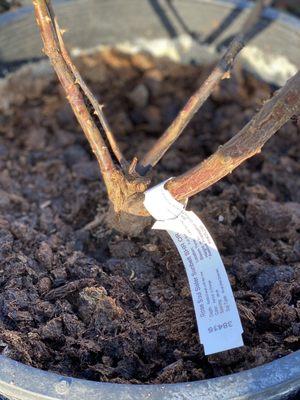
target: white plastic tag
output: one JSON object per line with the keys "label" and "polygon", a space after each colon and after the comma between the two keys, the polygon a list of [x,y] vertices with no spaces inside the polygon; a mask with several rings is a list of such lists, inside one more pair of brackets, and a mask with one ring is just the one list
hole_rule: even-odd
{"label": "white plastic tag", "polygon": [[167,230],[175,244],[182,258],[187,274],[192,295],[200,339],[204,347],[205,354],[207,355],[243,346],[242,334],[243,330],[235,301],[226,271],[217,248],[207,229],[194,212],[185,210],[185,206],[174,199],[170,193],[164,187],[166,181],[145,192],[144,204],[149,213],[157,220],[151,229]]}

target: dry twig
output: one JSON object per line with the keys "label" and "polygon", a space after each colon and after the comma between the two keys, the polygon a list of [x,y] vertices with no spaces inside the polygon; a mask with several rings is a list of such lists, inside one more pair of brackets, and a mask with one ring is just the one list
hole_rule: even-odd
{"label": "dry twig", "polygon": [[204,82],[190,98],[173,122],[138,163],[136,168],[138,173],[142,175],[146,174],[150,169],[156,165],[170,147],[177,139],[196,113],[208,98],[223,78],[227,77],[232,67],[237,56],[246,44],[249,36],[252,32],[258,21],[264,8],[271,4],[272,0],[257,0],[257,1],[241,30],[234,38],[231,42],[226,52],[208,77]]}
{"label": "dry twig", "polygon": [[[66,50],[59,27],[54,15],[50,0],[33,0],[35,10],[36,20],[39,27],[44,45],[44,52],[48,56],[59,79],[66,93],[69,102],[85,134],[98,161],[103,178],[107,189],[108,195],[111,205],[111,215],[115,215],[116,219],[120,221],[120,213],[130,214],[141,216],[146,212],[142,209],[137,207],[132,197],[146,190],[149,184],[149,180],[136,176],[131,176],[127,169],[127,165],[114,138],[113,134],[106,120],[101,107],[87,87],[76,68],[73,64]],[[86,98],[92,104],[110,143],[110,145],[116,157],[124,168],[123,172],[114,164],[111,154],[92,116],[89,111],[86,102]],[[125,226],[128,225],[128,221],[126,221]]]}
{"label": "dry twig", "polygon": [[262,147],[266,142],[273,135],[294,115],[300,115],[300,71],[287,82],[285,86],[276,93],[273,98],[266,102],[262,108],[243,129],[224,145],[220,147],[212,156],[184,174],[167,182],[167,188],[175,198],[179,200],[190,197],[210,186],[233,171],[239,165],[247,159],[260,152]]}
{"label": "dry twig", "polygon": [[36,19],[40,29],[44,45],[44,51],[49,58],[66,93],[69,102],[88,140],[97,159],[105,181],[108,181],[111,174],[116,169],[108,149],[96,126],[94,121],[89,112],[86,106],[84,98],[74,76],[62,54],[56,33],[48,6],[48,1],[38,0],[33,1],[35,9]]}
{"label": "dry twig", "polygon": [[111,148],[115,156],[119,162],[121,166],[125,169],[127,165],[126,161],[121,151],[110,126],[105,115],[103,111],[103,105],[100,105],[82,78],[79,72],[76,67],[72,61],[66,48],[62,36],[62,32],[63,32],[60,28],[52,6],[48,0],[47,5],[51,18],[51,22],[53,26],[59,47],[64,60],[74,75],[75,81],[80,87],[87,98],[90,102],[94,109],[94,113],[98,118],[103,129],[109,142]]}

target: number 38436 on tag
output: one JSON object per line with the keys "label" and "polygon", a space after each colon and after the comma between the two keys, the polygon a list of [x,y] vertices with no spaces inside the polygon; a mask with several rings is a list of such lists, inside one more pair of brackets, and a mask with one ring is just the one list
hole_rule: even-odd
{"label": "number 38436 on tag", "polygon": [[219,324],[208,327],[208,332],[211,333],[232,327],[233,326],[232,321],[227,321],[229,322],[224,322],[223,324]]}

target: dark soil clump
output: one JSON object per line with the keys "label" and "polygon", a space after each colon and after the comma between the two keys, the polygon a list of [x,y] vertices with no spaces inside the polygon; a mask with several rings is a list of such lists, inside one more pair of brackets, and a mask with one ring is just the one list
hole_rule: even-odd
{"label": "dark soil clump", "polygon": [[[244,328],[244,347],[208,357],[204,356],[198,337],[190,291],[182,262],[166,233],[148,230],[137,239],[122,236],[103,225],[103,217],[107,209],[106,193],[96,163],[55,78],[30,80],[29,75],[22,82],[9,84],[10,99],[2,99],[0,150],[0,350],[2,354],[36,367],[82,378],[112,382],[153,383],[191,381],[227,374],[260,365],[295,351],[300,347],[300,159],[299,121],[291,121],[270,141],[260,154],[236,170],[227,178],[192,199],[190,206],[203,220],[216,240],[232,284]],[[195,87],[207,75],[207,70],[194,66],[181,66],[165,60],[156,60],[144,55],[126,56],[107,51],[101,55],[85,57],[78,62],[95,94],[106,104],[106,111],[128,159],[137,153],[142,154],[171,121]],[[156,170],[155,183],[183,172],[210,154],[240,129],[271,94],[271,87],[236,69],[231,79],[223,82],[172,149],[166,155]]]}

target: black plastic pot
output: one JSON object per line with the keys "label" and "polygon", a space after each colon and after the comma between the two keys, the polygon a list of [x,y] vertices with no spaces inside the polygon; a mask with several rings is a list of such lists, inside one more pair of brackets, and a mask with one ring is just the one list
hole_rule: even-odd
{"label": "black plastic pot", "polygon": [[[217,58],[220,50],[237,30],[247,14],[248,1],[189,0],[57,0],[55,6],[63,27],[69,27],[72,34],[66,35],[69,47],[86,50],[101,45],[121,45],[129,51],[147,49],[155,54],[165,54],[185,62],[197,62],[208,63]],[[0,393],[10,399],[35,400],[43,399],[96,400],[207,400],[246,399],[267,400],[299,398],[300,392],[300,351],[266,365],[246,371],[228,376],[198,382],[166,385],[131,385],[100,383],[70,378],[32,368],[4,357],[0,355]],[[244,66],[268,82],[280,85],[300,67],[300,21],[269,8],[256,34],[247,48],[241,55],[240,59]],[[32,8],[28,6],[0,16],[0,72],[2,76],[33,60],[38,61],[41,57],[41,43],[34,20]],[[50,73],[48,68],[39,69],[39,73]],[[33,70],[39,63],[35,63]]]}

